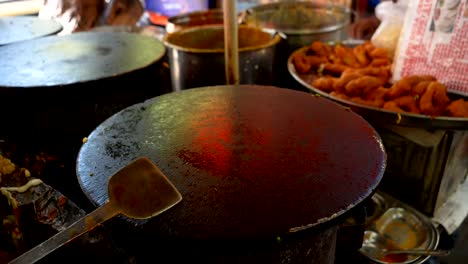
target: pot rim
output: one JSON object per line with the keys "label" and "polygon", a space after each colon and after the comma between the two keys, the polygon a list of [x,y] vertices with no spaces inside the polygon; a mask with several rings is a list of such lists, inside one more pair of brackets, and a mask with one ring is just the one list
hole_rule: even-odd
{"label": "pot rim", "polygon": [[[300,2],[282,2],[284,3],[277,2],[260,5],[252,7],[243,11],[242,16],[242,22],[248,24],[246,21],[248,17],[253,17],[253,23],[258,25],[259,28],[269,29],[282,32],[287,35],[293,35],[316,34],[332,32],[337,31],[345,27],[350,24],[351,20],[351,16],[357,17],[356,12],[344,6],[340,6],[331,4],[323,4],[311,2]],[[331,9],[335,10],[343,15],[344,18],[336,24],[325,26],[320,28],[312,29],[284,29],[279,25],[267,26],[261,24],[265,24],[265,21],[259,20],[255,18],[255,14],[263,12],[280,8],[284,5],[287,9],[292,6],[298,6],[300,5],[306,8],[312,8],[324,11],[328,13],[332,12]]]}
{"label": "pot rim", "polygon": [[[224,29],[224,25],[205,25],[201,26],[196,26],[184,29],[165,35],[163,39],[163,43],[169,48],[171,48],[180,51],[192,53],[208,54],[219,53],[224,53],[224,48],[220,49],[219,48],[213,49],[207,49],[191,48],[185,47],[171,43],[169,40],[170,37],[178,34],[180,35],[188,32],[197,31],[207,28]],[[274,46],[280,42],[282,38],[279,32],[274,31],[246,25],[239,25],[239,29],[243,28],[247,28],[257,30],[269,34],[271,37],[270,41],[264,44],[252,46],[247,47],[239,48],[239,53],[243,52],[259,50],[268,48]]]}
{"label": "pot rim", "polygon": [[167,33],[173,33],[186,28],[193,27],[186,24],[186,22],[190,22],[191,19],[196,18],[202,19],[206,19],[207,15],[209,17],[219,18],[223,19],[223,10],[221,9],[210,9],[206,10],[203,10],[195,11],[178,15],[168,18],[168,21],[165,28]]}

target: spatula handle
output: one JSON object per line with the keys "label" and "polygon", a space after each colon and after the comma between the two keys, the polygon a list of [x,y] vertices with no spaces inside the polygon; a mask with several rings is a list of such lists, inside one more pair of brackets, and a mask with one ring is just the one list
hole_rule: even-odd
{"label": "spatula handle", "polygon": [[97,225],[111,218],[119,213],[111,204],[106,203],[95,210],[50,238],[10,262],[10,264],[28,264],[37,262],[45,256],[54,251],[54,250],[71,241],[77,237],[93,229]]}

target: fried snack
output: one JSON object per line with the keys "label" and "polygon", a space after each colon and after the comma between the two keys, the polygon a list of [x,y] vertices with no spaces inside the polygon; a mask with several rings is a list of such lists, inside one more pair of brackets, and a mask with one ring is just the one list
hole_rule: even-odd
{"label": "fried snack", "polygon": [[366,76],[362,74],[361,73],[350,70],[345,70],[341,76],[341,77],[336,79],[333,86],[334,90],[340,92],[345,92],[345,87],[351,80],[360,78],[361,77]]}
{"label": "fried snack", "polygon": [[342,46],[344,45],[338,44],[334,46],[336,47],[335,48],[334,51],[337,57],[341,58],[342,62],[343,60],[344,65],[355,68],[361,67],[357,60],[354,54],[353,49]]}
{"label": "fried snack", "polygon": [[372,43],[371,41],[365,41],[362,45],[364,48],[369,58],[370,56],[370,55],[375,48],[376,48]]}
{"label": "fried snack", "polygon": [[406,95],[393,100],[398,106],[398,107],[402,109],[406,112],[409,112],[417,114],[421,113],[417,105],[418,101],[416,98],[410,95]]}
{"label": "fried snack", "polygon": [[320,56],[306,56],[305,59],[308,64],[314,69],[318,69],[320,66],[321,65],[328,62],[328,60],[326,57]]}
{"label": "fried snack", "polygon": [[366,51],[363,45],[359,45],[353,49],[353,52],[357,60],[361,67],[365,67],[369,65],[370,61],[368,57],[367,56]]}
{"label": "fried snack", "polygon": [[391,61],[389,58],[379,58],[372,60],[372,62],[370,64],[371,67],[380,67],[384,66],[391,65],[392,62]]}
{"label": "fried snack", "polygon": [[309,72],[312,67],[308,62],[303,54],[299,54],[298,52],[293,58],[293,62],[295,66],[296,71],[301,74],[305,74]]}
{"label": "fried snack", "polygon": [[384,48],[379,48],[375,47],[375,48],[371,50],[368,54],[372,59],[377,59],[382,58],[384,59],[389,58],[387,50],[383,49]]}
{"label": "fried snack", "polygon": [[391,76],[390,68],[389,66],[385,66],[383,67],[368,67],[357,69],[350,69],[346,70],[343,74],[346,72],[353,72],[358,73],[362,75],[368,75],[376,77],[380,79],[385,83],[389,83],[388,82]]}
{"label": "fried snack", "polygon": [[382,108],[388,110],[398,112],[405,112],[404,110],[400,108],[396,102],[393,101],[389,101],[385,103],[384,104]]}
{"label": "fried snack", "polygon": [[461,117],[468,117],[468,102],[462,99],[451,102],[447,94],[447,88],[433,76],[427,75],[416,75],[404,77],[393,84],[390,84],[392,60],[385,49],[375,47],[370,41],[352,48],[339,44],[333,46],[317,41],[311,44],[303,53],[295,55],[292,60],[298,73],[303,74],[311,73],[322,77],[316,79],[310,84],[314,87],[323,91],[336,98],[349,101],[368,106],[376,107],[398,112],[405,112],[435,116],[441,115]]}
{"label": "fried snack", "polygon": [[344,71],[348,69],[348,67],[344,65],[340,64],[324,63],[326,64],[322,64],[321,66],[323,70],[323,71],[321,72],[326,73],[336,76],[340,76]]}
{"label": "fried snack", "polygon": [[350,81],[346,84],[345,89],[347,95],[360,95],[368,93],[375,89],[384,85],[384,83],[381,79],[371,76],[363,76],[356,79],[354,79]]}
{"label": "fried snack", "polygon": [[318,41],[314,41],[310,46],[310,50],[314,52],[314,54],[321,56],[328,57],[332,52],[332,48],[328,45],[322,42]]}
{"label": "fried snack", "polygon": [[348,100],[352,99],[351,98],[345,94],[334,91],[330,93],[330,95],[339,99]]}
{"label": "fried snack", "polygon": [[366,93],[364,96],[364,99],[368,101],[373,101],[374,103],[377,107],[381,107],[384,105],[385,101],[385,97],[388,90],[387,88],[382,87],[378,87],[378,88]]}
{"label": "fried snack", "polygon": [[419,107],[422,113],[427,115],[434,116],[440,115],[445,108],[449,103],[450,99],[446,95],[447,90],[444,84],[434,81],[430,83],[425,92],[421,97],[419,104]]}
{"label": "fried snack", "polygon": [[328,77],[323,77],[315,79],[312,83],[312,86],[325,92],[329,92],[327,93],[334,91],[333,85],[336,80],[337,79],[332,77],[326,76]]}
{"label": "fried snack", "polygon": [[340,65],[344,65],[343,59],[335,54],[333,53],[328,56],[328,59],[330,63]]}
{"label": "fried snack", "polygon": [[389,99],[394,99],[411,93],[413,87],[418,85],[420,82],[427,81],[436,81],[436,78],[434,76],[426,75],[414,75],[412,76],[404,77],[400,80],[395,83],[390,89],[387,95]]}
{"label": "fried snack", "polygon": [[455,117],[468,117],[468,101],[466,101],[463,99],[459,99],[452,102],[446,107],[445,112],[447,115]]}
{"label": "fried snack", "polygon": [[413,86],[411,90],[411,94],[419,96],[422,96],[425,92],[427,89],[427,88],[431,82],[432,81],[422,81],[417,84],[418,85]]}
{"label": "fried snack", "polygon": [[367,100],[360,97],[352,97],[350,100],[356,103],[379,108],[383,106],[384,102],[385,101],[379,101]]}
{"label": "fried snack", "polygon": [[402,96],[410,93],[412,87],[410,81],[407,79],[403,78],[392,85],[387,94],[387,98],[391,100]]}

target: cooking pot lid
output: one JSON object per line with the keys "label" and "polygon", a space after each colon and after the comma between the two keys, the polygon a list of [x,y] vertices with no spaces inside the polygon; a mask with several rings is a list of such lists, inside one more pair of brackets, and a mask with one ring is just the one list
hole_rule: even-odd
{"label": "cooking pot lid", "polygon": [[122,32],[84,32],[61,36],[51,36],[0,47],[0,81],[0,87],[32,87],[55,86],[90,81],[126,73],[146,67],[159,60],[165,54],[165,47],[159,40],[139,34]]}
{"label": "cooking pot lid", "polygon": [[291,90],[265,86],[242,85],[238,86],[220,86],[191,89],[156,97],[118,112],[95,129],[80,149],[77,161],[77,175],[82,188],[88,197],[99,206],[107,200],[107,180],[110,175],[134,159],[141,156],[149,157],[169,178],[182,194],[183,201],[170,210],[150,221],[158,227],[157,232],[197,239],[224,239],[269,237],[302,230],[338,217],[370,195],[382,178],[386,161],[386,157],[381,140],[374,129],[363,119],[353,112],[328,100],[305,93]]}
{"label": "cooking pot lid", "polygon": [[57,21],[51,20],[41,19],[36,16],[12,16],[10,17],[0,17],[0,46],[13,43],[37,38],[57,33],[63,28]]}

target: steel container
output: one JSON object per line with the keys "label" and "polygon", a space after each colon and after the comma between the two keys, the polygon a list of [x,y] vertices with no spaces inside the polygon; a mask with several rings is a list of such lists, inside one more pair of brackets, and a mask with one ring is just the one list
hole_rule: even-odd
{"label": "steel container", "polygon": [[223,25],[224,20],[223,13],[222,9],[211,9],[204,11],[198,11],[186,13],[175,16],[169,17],[168,21],[165,27],[167,33],[173,33],[177,31],[195,26],[210,25]]}
{"label": "steel container", "polygon": [[[205,86],[226,84],[225,69],[224,44],[224,30],[223,26],[217,25],[207,25],[188,28],[166,35],[164,41],[168,51],[169,63],[171,73],[172,89],[176,91],[192,88]],[[257,28],[246,26],[239,26],[239,72],[241,84],[258,84],[269,85],[273,84],[276,47],[281,40],[279,35]]]}
{"label": "steel container", "polygon": [[277,52],[277,57],[278,65],[276,70],[276,74],[278,81],[274,84],[281,87],[291,87],[291,88],[304,91],[302,87],[296,85],[296,83],[289,74],[286,66],[289,55],[297,49],[309,45],[314,41],[339,41],[347,39],[347,27],[350,23],[353,14],[351,10],[343,6],[324,4],[311,1],[284,1],[280,2],[270,3],[256,5],[243,11],[240,16],[241,24],[258,27],[267,30],[273,30],[280,33],[284,39],[281,43],[281,52]]}
{"label": "steel container", "polygon": [[289,53],[301,47],[308,45],[314,41],[337,41],[345,39],[347,35],[346,33],[347,27],[350,24],[353,13],[350,9],[343,6],[323,4],[307,1],[291,1],[289,2],[280,2],[257,5],[250,8],[244,11],[242,17],[242,23],[248,25],[281,32],[286,35],[289,46],[288,53]]}

